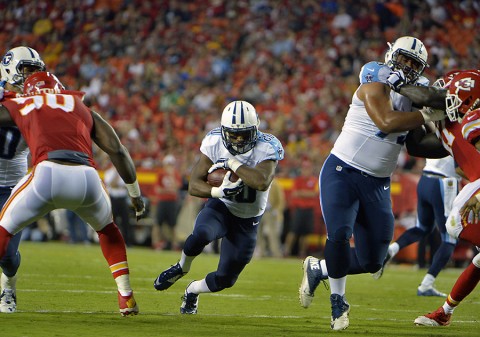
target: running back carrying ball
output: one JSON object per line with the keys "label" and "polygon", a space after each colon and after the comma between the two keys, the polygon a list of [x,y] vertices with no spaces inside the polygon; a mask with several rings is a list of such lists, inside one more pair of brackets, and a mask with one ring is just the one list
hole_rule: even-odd
{"label": "running back carrying ball", "polygon": [[207,178],[207,182],[212,186],[217,187],[221,186],[224,178],[227,173],[227,172],[231,172],[230,181],[232,182],[236,182],[239,178],[232,170],[219,168],[215,170],[208,174]]}

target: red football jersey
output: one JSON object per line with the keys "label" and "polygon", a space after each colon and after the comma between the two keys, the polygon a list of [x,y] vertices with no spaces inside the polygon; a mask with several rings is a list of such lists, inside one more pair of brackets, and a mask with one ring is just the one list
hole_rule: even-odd
{"label": "red football jersey", "polygon": [[89,109],[82,101],[84,93],[76,91],[69,91],[65,90],[59,94],[45,93],[3,100],[2,104],[8,109],[12,118],[29,146],[32,157],[32,164],[35,165],[48,158],[48,152],[59,150],[70,150],[85,153],[91,166],[96,167],[93,160],[91,132],[93,125],[93,118]]}
{"label": "red football jersey", "polygon": [[480,178],[480,152],[465,139],[462,133],[462,125],[456,121],[452,122],[447,119],[436,123],[437,127],[437,135],[442,141],[444,146],[453,156],[455,161],[465,174],[467,176],[468,180],[472,182]]}

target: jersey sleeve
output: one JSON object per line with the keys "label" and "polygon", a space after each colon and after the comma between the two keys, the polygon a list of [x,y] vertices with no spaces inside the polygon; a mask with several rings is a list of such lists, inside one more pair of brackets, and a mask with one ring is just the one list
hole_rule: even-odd
{"label": "jersey sleeve", "polygon": [[462,134],[465,140],[466,140],[470,143],[475,146],[476,142],[480,141],[480,109],[469,112],[467,115],[465,115],[462,121]]}
{"label": "jersey sleeve", "polygon": [[218,146],[219,142],[221,145],[222,143],[218,141],[219,136],[221,139],[221,129],[219,128],[215,128],[207,133],[207,134],[202,141],[200,148],[200,151],[214,162],[216,162],[216,156],[217,158],[219,151]]}
{"label": "jersey sleeve", "polygon": [[359,76],[360,84],[370,83],[375,82],[386,83],[386,81],[391,72],[390,68],[384,64],[379,62],[369,62],[361,68]]}
{"label": "jersey sleeve", "polygon": [[269,146],[265,146],[264,160],[272,160],[279,161],[284,158],[284,150],[282,145],[278,139],[274,136],[270,134],[266,133],[260,133],[257,141],[265,144]]}

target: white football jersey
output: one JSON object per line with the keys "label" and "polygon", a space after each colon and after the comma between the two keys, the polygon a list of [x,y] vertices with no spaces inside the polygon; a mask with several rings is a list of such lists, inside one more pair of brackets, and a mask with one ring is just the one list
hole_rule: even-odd
{"label": "white football jersey", "polygon": [[28,158],[29,150],[26,143],[17,127],[0,127],[0,186],[14,186],[27,174],[28,166]]}
{"label": "white football jersey", "polygon": [[[334,145],[332,153],[346,163],[370,175],[377,177],[389,177],[393,172],[397,164],[398,157],[405,140],[407,132],[394,133],[388,134],[382,133],[369,116],[367,112],[363,101],[360,100],[355,92],[341,132]],[[360,72],[360,83],[380,82],[385,83],[391,71],[391,69],[382,63],[374,62],[369,62],[363,66]],[[397,93],[392,90],[390,94],[394,110],[401,111],[412,111],[412,102],[407,98]]]}
{"label": "white football jersey", "polygon": [[455,164],[454,159],[451,155],[446,157],[438,159],[426,158],[426,164],[423,170],[429,172],[442,175],[448,177],[461,178],[457,174],[455,170]]}
{"label": "white football jersey", "polygon": [[[212,160],[213,163],[234,158],[243,164],[248,166],[253,167],[263,161],[268,160],[278,161],[283,159],[284,155],[284,151],[280,142],[275,136],[266,133],[258,132],[258,139],[254,148],[246,153],[234,156],[224,147],[220,128],[215,128],[206,135],[201,144],[200,151]],[[219,198],[227,207],[231,213],[240,218],[249,218],[262,215],[266,209],[270,187],[265,191],[261,191],[255,190],[245,185],[241,193],[233,197]]]}

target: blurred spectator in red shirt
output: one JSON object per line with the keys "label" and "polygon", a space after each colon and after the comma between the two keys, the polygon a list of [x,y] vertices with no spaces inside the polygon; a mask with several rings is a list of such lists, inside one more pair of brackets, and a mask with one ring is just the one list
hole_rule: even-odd
{"label": "blurred spectator in red shirt", "polygon": [[297,256],[306,258],[308,250],[308,236],[314,233],[314,229],[315,219],[314,215],[319,203],[319,197],[318,176],[311,161],[306,159],[301,163],[300,174],[294,180],[290,206],[293,210],[291,225],[285,240],[285,255],[289,256],[293,254],[294,247],[298,239],[298,251]]}

